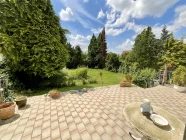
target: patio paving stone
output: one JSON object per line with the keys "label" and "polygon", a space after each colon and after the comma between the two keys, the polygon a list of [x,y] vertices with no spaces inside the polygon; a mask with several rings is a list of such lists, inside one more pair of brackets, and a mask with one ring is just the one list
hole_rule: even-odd
{"label": "patio paving stone", "polygon": [[47,98],[42,95],[40,96],[27,97],[27,107],[18,110],[16,106],[16,114],[11,118],[7,120],[0,120],[0,139],[3,140],[31,140],[29,139],[36,140],[48,140],[46,139],[53,140],[61,139],[64,140],[97,140],[101,139],[106,140],[132,140],[128,133],[134,131],[133,127],[126,120],[123,115],[123,109],[128,103],[135,102],[142,102],[144,98],[149,99],[153,105],[163,108],[177,117],[184,123],[186,123],[186,94],[176,92],[175,90],[169,87],[161,86],[145,89],[138,87],[122,88],[117,85],[112,85],[114,86],[109,86],[91,89],[86,93],[82,94],[81,96],[76,94],[70,94],[67,92],[63,92],[61,98],[53,100],[48,97]]}

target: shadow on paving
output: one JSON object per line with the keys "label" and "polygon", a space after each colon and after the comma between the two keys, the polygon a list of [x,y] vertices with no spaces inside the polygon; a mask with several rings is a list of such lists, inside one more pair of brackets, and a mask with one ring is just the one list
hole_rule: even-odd
{"label": "shadow on paving", "polygon": [[14,122],[15,121],[20,118],[20,114],[15,114],[14,116],[8,119],[4,120],[0,120],[0,125],[3,125]]}

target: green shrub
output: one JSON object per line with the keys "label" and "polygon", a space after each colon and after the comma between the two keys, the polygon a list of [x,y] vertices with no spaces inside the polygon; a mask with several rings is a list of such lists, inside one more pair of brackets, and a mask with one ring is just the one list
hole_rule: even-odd
{"label": "green shrub", "polygon": [[144,79],[153,79],[155,77],[156,73],[157,72],[153,69],[146,68],[146,69],[141,70],[139,74],[139,76],[140,76]]}
{"label": "green shrub", "polygon": [[89,84],[92,84],[97,83],[97,80],[94,78],[89,78],[88,81]]}
{"label": "green shrub", "polygon": [[119,67],[118,72],[124,74],[128,73],[127,72],[127,69],[125,65],[122,63]]}
{"label": "green shrub", "polygon": [[87,68],[80,68],[76,70],[76,74],[78,79],[87,79],[88,75],[87,76],[88,70]]}
{"label": "green shrub", "polygon": [[50,87],[51,88],[58,88],[66,85],[67,79],[68,81],[68,77],[67,73],[62,71],[61,74],[55,75],[57,76],[52,76],[52,77],[45,79],[47,78],[43,79],[43,82],[41,82],[40,87],[41,88],[46,88]]}
{"label": "green shrub", "polygon": [[141,87],[145,88],[150,87],[151,84],[150,81],[151,80],[155,78],[156,72],[154,69],[150,69],[146,68],[146,69],[141,70],[137,75],[133,76],[133,83]]}
{"label": "green shrub", "polygon": [[83,85],[87,84],[86,78],[85,80],[83,77],[82,82]]}
{"label": "green shrub", "polygon": [[132,81],[132,76],[130,74],[126,74],[124,77],[124,79],[128,81]]}
{"label": "green shrub", "polygon": [[74,77],[68,77],[67,81],[66,82],[66,86],[70,87],[71,86],[75,86],[76,84],[74,80]]}
{"label": "green shrub", "polygon": [[107,70],[109,71],[116,72],[118,71],[120,65],[119,56],[117,54],[113,53],[108,53],[106,57],[106,58],[105,62],[106,61],[105,65]]}
{"label": "green shrub", "polygon": [[2,98],[4,101],[5,102],[13,102],[15,98],[14,93],[13,95],[13,91],[9,90],[7,87],[3,89],[5,90],[2,91]]}
{"label": "green shrub", "polygon": [[174,84],[181,86],[185,86],[186,88],[186,67],[182,66],[179,66],[173,73],[173,80]]}

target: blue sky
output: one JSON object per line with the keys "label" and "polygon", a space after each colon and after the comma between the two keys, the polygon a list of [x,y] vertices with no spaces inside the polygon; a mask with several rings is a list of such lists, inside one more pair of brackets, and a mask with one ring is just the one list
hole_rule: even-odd
{"label": "blue sky", "polygon": [[179,38],[186,34],[186,0],[52,0],[52,2],[55,12],[60,18],[60,22],[62,27],[67,29],[72,33],[67,36],[68,40],[73,46],[80,45],[83,51],[87,51],[88,45],[93,34],[98,35],[98,34],[104,26],[106,30],[108,52],[120,53],[124,50],[129,50],[133,47],[135,36],[148,26],[151,26],[156,37],[159,38],[163,27],[166,24],[169,31],[174,33],[175,37]]}

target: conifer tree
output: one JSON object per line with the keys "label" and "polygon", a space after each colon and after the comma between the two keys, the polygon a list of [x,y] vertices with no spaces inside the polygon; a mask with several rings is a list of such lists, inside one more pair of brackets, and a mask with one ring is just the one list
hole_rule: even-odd
{"label": "conifer tree", "polygon": [[107,54],[107,46],[105,33],[105,29],[104,27],[98,38],[99,53],[99,68],[101,68],[101,69],[105,67],[105,61]]}
{"label": "conifer tree", "polygon": [[66,49],[66,42],[65,31],[60,25],[59,18],[55,14],[52,6],[50,0],[34,0],[30,1],[24,0],[4,0],[0,2],[0,39],[0,50],[3,55],[6,59],[5,61],[9,74],[9,76],[13,78],[12,80],[18,80],[23,83],[30,88],[35,81],[32,79],[38,79],[49,78],[58,74],[60,74],[60,70],[64,67],[68,58],[68,53]]}
{"label": "conifer tree", "polygon": [[165,25],[162,30],[161,36],[160,40],[161,39],[164,44],[165,42],[166,41],[169,39],[170,35],[168,29],[167,31],[167,26]]}
{"label": "conifer tree", "polygon": [[147,68],[151,68],[158,69],[158,65],[157,65],[159,49],[161,48],[161,45],[160,40],[156,39],[155,36],[152,31],[151,27],[147,27],[147,29],[144,29],[141,34],[138,35],[135,40],[134,48],[134,52],[135,56],[134,57],[138,59],[134,60],[139,64],[140,65],[138,65],[140,69]]}
{"label": "conifer tree", "polygon": [[91,68],[93,68],[98,67],[99,61],[99,50],[97,40],[94,34],[93,35],[91,39],[90,43],[88,47],[88,64],[89,62],[88,66]]}

